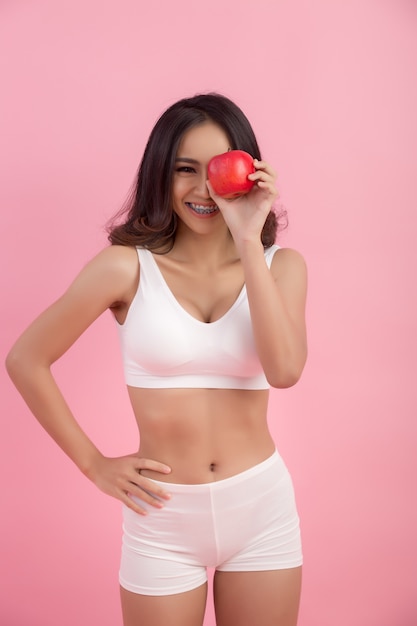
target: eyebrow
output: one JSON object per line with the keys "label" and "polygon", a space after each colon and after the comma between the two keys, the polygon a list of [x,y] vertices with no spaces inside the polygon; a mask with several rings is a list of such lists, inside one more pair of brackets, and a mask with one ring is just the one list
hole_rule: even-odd
{"label": "eyebrow", "polygon": [[178,157],[174,160],[177,162],[183,162],[193,164],[197,164],[200,163],[196,160],[191,158],[183,157]]}

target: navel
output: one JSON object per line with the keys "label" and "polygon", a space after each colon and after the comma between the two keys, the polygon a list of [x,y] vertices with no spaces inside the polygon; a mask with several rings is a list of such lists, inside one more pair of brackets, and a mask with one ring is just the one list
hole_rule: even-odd
{"label": "navel", "polygon": [[211,463],[209,466],[210,471],[213,472],[215,471],[216,467],[216,463]]}

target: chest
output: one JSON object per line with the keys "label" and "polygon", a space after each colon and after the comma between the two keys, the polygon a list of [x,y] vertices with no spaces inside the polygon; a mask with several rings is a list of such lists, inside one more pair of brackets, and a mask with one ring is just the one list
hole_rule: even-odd
{"label": "chest", "polygon": [[239,261],[231,263],[219,268],[196,269],[187,265],[164,259],[157,262],[158,269],[164,282],[177,302],[186,312],[199,321],[206,323],[211,323],[219,320],[229,311],[241,293],[244,282],[243,270]]}
{"label": "chest", "polygon": [[160,268],[148,252],[142,250],[138,289],[132,301],[124,324],[118,326],[127,381],[130,386],[156,387],[245,388],[265,388],[266,382],[255,346],[248,302],[240,263],[230,265],[220,272],[194,272],[183,266],[173,271],[168,265]]}

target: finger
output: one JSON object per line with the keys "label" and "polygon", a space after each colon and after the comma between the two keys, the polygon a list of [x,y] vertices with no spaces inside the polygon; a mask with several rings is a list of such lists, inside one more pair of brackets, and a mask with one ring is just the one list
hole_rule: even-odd
{"label": "finger", "polygon": [[273,173],[269,172],[266,170],[256,170],[256,171],[248,175],[248,179],[255,182],[259,180],[270,181],[274,183],[275,183],[276,179],[276,177]]}
{"label": "finger", "polygon": [[164,490],[164,488],[156,484],[151,480],[141,476],[140,479],[138,475],[137,479],[128,482],[127,487],[121,491],[129,497],[134,496],[139,499],[156,508],[163,508],[164,504],[161,500],[168,500],[171,498],[171,494]]}
{"label": "finger", "polygon": [[274,169],[270,166],[270,164],[265,161],[255,159],[254,162],[254,166],[257,171],[261,170],[269,173],[272,177],[276,178],[277,174]]}
{"label": "finger", "polygon": [[144,516],[148,515],[148,511],[143,507],[142,507],[135,501],[130,497],[128,493],[124,492],[120,495],[120,500],[130,509],[136,513]]}
{"label": "finger", "polygon": [[274,184],[266,181],[257,181],[256,186],[265,193],[275,199],[279,197],[278,191],[277,190]]}
{"label": "finger", "polygon": [[134,469],[135,474],[130,477],[130,482],[139,489],[144,490],[145,493],[149,494],[150,499],[149,502],[152,503],[152,494],[159,498],[167,500],[172,496],[160,485],[153,480],[142,475],[141,470],[149,470],[167,474],[171,472],[171,468],[167,465],[160,462],[148,459],[138,458],[135,463],[133,470]]}
{"label": "finger", "polygon": [[[143,490],[145,494],[149,497],[149,502],[155,500],[155,496],[166,500],[170,499],[171,495],[164,487],[157,483],[153,480],[146,477],[140,475],[140,479],[136,479],[132,482],[138,489]],[[139,480],[139,483],[136,481]]]}
{"label": "finger", "polygon": [[153,460],[140,457],[136,457],[136,462],[135,469],[140,470],[144,469],[149,470],[155,471],[160,473],[167,474],[171,472],[171,468],[167,465],[158,461]]}
{"label": "finger", "polygon": [[248,176],[255,184],[255,187],[261,188],[263,190],[269,189],[274,195],[278,193],[276,186],[276,181],[270,176],[262,172],[257,172]]}

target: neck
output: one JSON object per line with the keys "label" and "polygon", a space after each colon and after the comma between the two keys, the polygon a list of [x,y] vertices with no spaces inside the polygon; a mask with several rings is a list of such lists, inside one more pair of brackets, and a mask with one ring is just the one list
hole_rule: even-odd
{"label": "neck", "polygon": [[223,263],[227,260],[234,259],[238,256],[237,254],[236,247],[230,232],[226,229],[223,234],[218,232],[212,235],[207,235],[201,236],[194,233],[185,233],[178,229],[175,242],[171,252],[172,255],[179,259],[198,265],[218,265]]}

